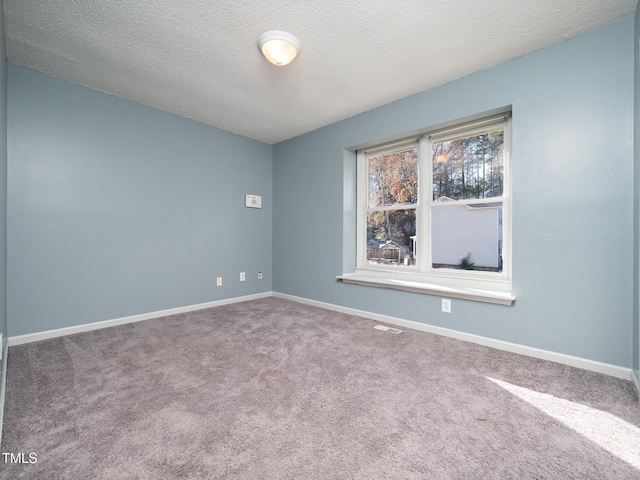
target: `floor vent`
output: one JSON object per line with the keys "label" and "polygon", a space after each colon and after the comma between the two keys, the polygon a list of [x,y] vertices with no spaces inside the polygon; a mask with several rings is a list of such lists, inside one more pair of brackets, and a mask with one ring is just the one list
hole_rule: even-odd
{"label": "floor vent", "polygon": [[378,325],[374,326],[374,329],[382,330],[393,334],[398,334],[402,332],[402,330],[401,330],[383,325]]}

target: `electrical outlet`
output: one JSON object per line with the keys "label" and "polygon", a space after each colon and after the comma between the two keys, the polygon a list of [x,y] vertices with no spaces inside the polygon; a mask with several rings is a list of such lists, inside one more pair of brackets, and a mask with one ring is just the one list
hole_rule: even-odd
{"label": "electrical outlet", "polygon": [[262,271],[259,271],[258,274],[258,279],[261,280],[263,279],[263,275]]}
{"label": "electrical outlet", "polygon": [[442,299],[442,312],[449,313],[451,313],[451,309],[452,303],[450,299]]}
{"label": "electrical outlet", "polygon": [[243,282],[245,281],[245,272],[240,272],[240,281]]}
{"label": "electrical outlet", "polygon": [[217,277],[216,285],[219,287],[222,286],[222,277]]}

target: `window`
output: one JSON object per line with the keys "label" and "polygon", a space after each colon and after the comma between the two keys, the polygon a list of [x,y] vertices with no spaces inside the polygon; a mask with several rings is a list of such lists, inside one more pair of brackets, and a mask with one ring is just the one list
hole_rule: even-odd
{"label": "window", "polygon": [[416,255],[413,246],[416,234],[418,199],[418,143],[412,142],[407,145],[395,146],[378,151],[370,151],[366,156],[366,165],[362,165],[367,172],[366,239],[366,260],[367,264],[407,266],[415,264]]}
{"label": "window", "polygon": [[427,293],[442,293],[440,287],[448,292],[463,292],[467,289],[484,289],[489,296],[498,292],[511,294],[510,129],[510,114],[478,121],[362,150],[357,151],[358,185],[357,274],[380,278],[380,284],[408,285],[420,290],[424,284]]}

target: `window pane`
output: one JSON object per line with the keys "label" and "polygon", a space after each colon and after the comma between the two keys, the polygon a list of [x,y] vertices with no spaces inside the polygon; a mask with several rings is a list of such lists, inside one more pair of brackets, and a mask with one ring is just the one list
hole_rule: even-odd
{"label": "window pane", "polygon": [[431,208],[432,242],[432,268],[449,268],[497,272],[502,272],[502,202],[489,202],[481,205],[470,205],[458,204],[446,206],[446,204],[436,205]]}
{"label": "window pane", "polygon": [[418,155],[417,148],[411,148],[376,156],[368,157],[368,200],[369,208],[384,206],[408,205],[417,203],[418,195]]}
{"label": "window pane", "polygon": [[415,265],[416,217],[416,209],[372,212],[367,213],[367,263],[395,265]]}
{"label": "window pane", "polygon": [[433,186],[433,200],[445,197],[456,200],[475,198],[486,198],[502,196],[503,192],[504,160],[504,130],[499,130],[480,134],[454,140],[437,143],[433,143],[432,150]]}

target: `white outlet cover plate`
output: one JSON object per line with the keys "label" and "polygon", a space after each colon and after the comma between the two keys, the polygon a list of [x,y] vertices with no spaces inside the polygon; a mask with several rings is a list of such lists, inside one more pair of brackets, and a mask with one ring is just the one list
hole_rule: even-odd
{"label": "white outlet cover plate", "polygon": [[449,313],[451,313],[451,300],[449,299],[442,299],[442,312]]}

